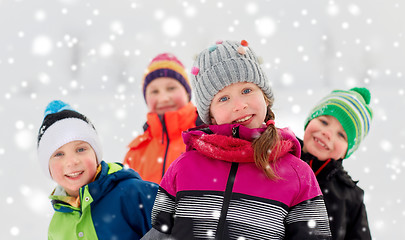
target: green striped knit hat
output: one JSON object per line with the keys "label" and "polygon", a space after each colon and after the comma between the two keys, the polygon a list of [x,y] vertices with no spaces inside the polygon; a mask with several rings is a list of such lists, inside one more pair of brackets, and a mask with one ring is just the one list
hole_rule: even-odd
{"label": "green striped knit hat", "polygon": [[361,141],[365,138],[369,131],[373,112],[369,105],[371,96],[369,90],[365,88],[353,88],[348,91],[340,90],[335,90],[321,100],[311,111],[305,123],[304,130],[311,120],[320,116],[327,115],[334,116],[342,125],[347,135],[348,141],[348,148],[344,159],[348,158],[359,146]]}

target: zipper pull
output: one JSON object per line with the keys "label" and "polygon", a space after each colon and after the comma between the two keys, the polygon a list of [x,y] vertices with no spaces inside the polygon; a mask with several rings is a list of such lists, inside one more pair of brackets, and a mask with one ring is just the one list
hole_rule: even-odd
{"label": "zipper pull", "polygon": [[239,138],[239,133],[238,129],[239,131],[239,126],[235,127],[233,127],[232,130],[232,136],[236,138]]}

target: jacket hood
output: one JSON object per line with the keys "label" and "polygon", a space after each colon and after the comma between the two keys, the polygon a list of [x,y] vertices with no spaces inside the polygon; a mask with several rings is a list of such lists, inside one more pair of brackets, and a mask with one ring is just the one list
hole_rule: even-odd
{"label": "jacket hood", "polygon": [[[231,162],[254,162],[253,153],[252,142],[257,138],[265,131],[266,127],[264,124],[263,127],[251,129],[239,124],[225,124],[221,125],[206,125],[191,129],[187,132],[183,132],[183,138],[187,147],[186,152],[194,149],[206,156],[211,158]],[[288,153],[292,154],[295,156],[300,157],[301,149],[298,141],[293,133],[288,128],[277,129],[280,137],[278,157],[280,157]]]}

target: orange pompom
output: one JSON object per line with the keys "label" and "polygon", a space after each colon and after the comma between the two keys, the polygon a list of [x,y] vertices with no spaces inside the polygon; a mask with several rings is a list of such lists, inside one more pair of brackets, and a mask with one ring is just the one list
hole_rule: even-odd
{"label": "orange pompom", "polygon": [[248,42],[246,40],[242,40],[241,43],[241,45],[247,47],[248,46]]}

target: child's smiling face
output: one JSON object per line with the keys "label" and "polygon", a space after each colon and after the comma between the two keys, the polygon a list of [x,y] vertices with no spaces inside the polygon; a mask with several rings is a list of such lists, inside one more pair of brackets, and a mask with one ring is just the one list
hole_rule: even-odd
{"label": "child's smiling face", "polygon": [[267,111],[267,104],[262,90],[254,83],[242,82],[234,83],[224,88],[215,95],[210,106],[211,120],[213,124],[233,124],[237,123],[249,128],[260,128],[265,119]]}
{"label": "child's smiling face", "polygon": [[304,142],[303,151],[311,154],[318,158],[318,160],[324,161],[331,158],[332,159],[337,160],[345,157],[348,146],[347,135],[339,121],[335,117],[328,115],[324,115],[313,119],[309,122],[305,130],[303,142]]}
{"label": "child's smiling face", "polygon": [[161,115],[169,111],[176,111],[181,108],[188,104],[189,100],[189,96],[186,90],[182,84],[178,81],[172,78],[168,77],[162,77],[155,79],[146,87],[145,96],[149,112],[153,112]]}
{"label": "child's smiling face", "polygon": [[97,157],[91,145],[83,141],[72,141],[62,146],[53,153],[49,161],[49,170],[52,177],[59,185],[61,185],[70,196],[78,196],[80,187],[92,182],[97,171]]}

